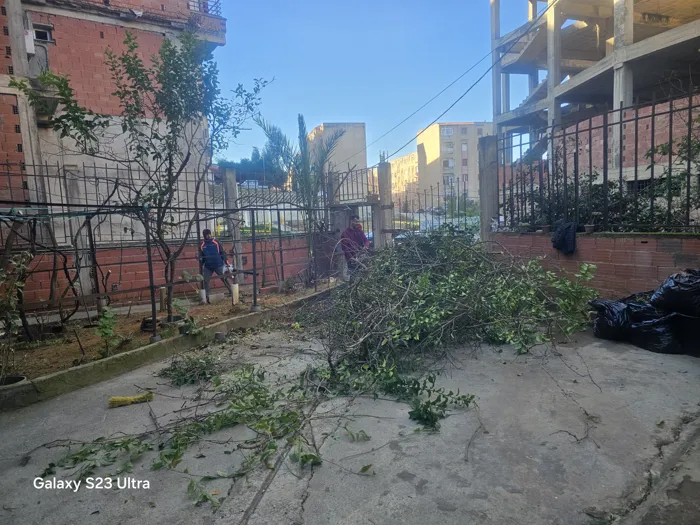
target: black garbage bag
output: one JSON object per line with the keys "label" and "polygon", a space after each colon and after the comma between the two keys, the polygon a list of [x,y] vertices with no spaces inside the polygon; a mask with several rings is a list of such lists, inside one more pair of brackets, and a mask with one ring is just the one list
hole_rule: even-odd
{"label": "black garbage bag", "polygon": [[659,309],[669,313],[673,312],[683,314],[694,317],[700,317],[700,269],[689,269],[684,272],[674,274],[668,277],[660,287],[653,294],[650,301],[652,305]]}
{"label": "black garbage bag", "polygon": [[595,309],[598,313],[594,321],[594,335],[599,338],[617,341],[624,341],[626,337],[626,329],[630,323],[628,316],[627,305],[622,302],[609,300],[598,299],[589,301],[589,305]]}
{"label": "black garbage bag", "polygon": [[651,315],[645,320],[630,323],[626,330],[626,340],[634,345],[652,352],[668,354],[676,354],[683,353],[683,346],[677,331],[678,314],[672,313],[665,316],[653,318]]}
{"label": "black garbage bag", "polygon": [[[599,313],[594,320],[594,336],[604,339],[627,342],[652,352],[670,354],[688,353],[690,355],[700,355],[694,348],[698,346],[696,342],[700,320],[677,313],[666,314],[648,303],[637,301],[630,302],[605,300],[593,300],[588,303]],[[626,299],[638,299],[633,296]]]}

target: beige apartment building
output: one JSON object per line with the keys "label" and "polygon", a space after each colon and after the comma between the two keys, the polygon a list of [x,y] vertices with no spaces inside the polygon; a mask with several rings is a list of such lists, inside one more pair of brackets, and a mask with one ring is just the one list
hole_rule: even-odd
{"label": "beige apartment building", "polygon": [[417,188],[420,193],[433,191],[437,197],[438,183],[440,195],[457,195],[458,191],[464,198],[479,199],[478,164],[478,142],[481,137],[494,134],[494,125],[489,122],[449,122],[447,123],[436,123],[430,126],[417,138],[418,178]]}
{"label": "beige apartment building", "polygon": [[[314,128],[308,135],[309,146],[313,150],[314,144],[318,144],[337,134],[343,132],[330,158],[327,168],[335,174],[334,181],[334,201],[361,201],[365,200],[369,191],[367,167],[366,138],[365,123],[322,123]],[[352,175],[347,175],[349,170],[353,171]]]}
{"label": "beige apartment building", "polygon": [[410,201],[414,199],[417,191],[417,185],[419,176],[418,161],[418,156],[417,152],[413,152],[390,161],[391,167],[392,193],[392,199],[396,206],[404,202],[408,199]]}

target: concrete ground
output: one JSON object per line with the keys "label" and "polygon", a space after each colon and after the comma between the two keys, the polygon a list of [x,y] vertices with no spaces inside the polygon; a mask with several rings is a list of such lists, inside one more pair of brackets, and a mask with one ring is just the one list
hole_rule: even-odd
{"label": "concrete ground", "polygon": [[[150,489],[59,491],[33,488],[33,479],[65,453],[65,448],[34,448],[58,439],[92,440],[99,436],[146,431],[193,410],[192,389],[175,389],[153,374],[166,363],[149,366],[82,390],[13,412],[0,414],[0,524],[213,524],[268,525],[529,524],[573,525],[611,522],[611,515],[632,519],[651,515],[651,504],[658,501],[660,512],[668,511],[667,501],[697,500],[700,463],[679,467],[693,452],[691,437],[697,436],[700,389],[700,360],[689,357],[654,354],[634,347],[599,341],[584,333],[575,342],[558,346],[558,353],[540,351],[518,358],[508,349],[458,350],[441,384],[477,395],[478,407],[452,411],[437,433],[415,431],[421,428],[408,418],[408,406],[379,398],[332,399],[318,406],[312,426],[324,462],[320,467],[301,469],[286,456],[271,470],[259,469],[237,482],[222,478],[207,484],[207,490],[226,499],[216,513],[207,505],[194,507],[185,492],[192,477],[218,471],[233,472],[246,458],[234,445],[252,437],[251,431],[241,427],[219,432],[191,449],[177,471],[150,471],[153,454],[135,462],[130,477],[149,481]],[[298,375],[313,359],[318,346],[289,330],[258,335],[212,348],[232,363],[243,360],[264,365],[273,378]],[[154,402],[107,410],[107,397],[139,393],[135,386],[157,388]],[[356,433],[363,429],[370,441],[352,441],[344,427]],[[636,521],[641,525],[684,521]],[[357,473],[369,464],[366,476]]]}

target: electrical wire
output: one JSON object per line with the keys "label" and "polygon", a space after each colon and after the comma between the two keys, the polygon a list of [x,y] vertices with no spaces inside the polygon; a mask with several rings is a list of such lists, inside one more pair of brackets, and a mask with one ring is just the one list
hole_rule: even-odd
{"label": "electrical wire", "polygon": [[558,4],[560,0],[555,0],[546,7],[535,19],[530,22],[530,27],[516,39],[512,43],[504,53],[496,59],[490,67],[463,93],[445,110],[439,115],[427,126],[406,143],[394,152],[387,156],[387,160],[392,157],[409,145],[421,135],[441,118],[467,95],[489,73],[493,70],[493,69],[520,41],[524,37],[529,34],[532,30],[552,7]]}
{"label": "electrical wire", "polygon": [[[512,43],[505,53],[501,56],[459,97],[444,111],[405,144],[388,156],[387,159],[392,157],[409,145],[431,126],[435,123],[468,94],[505,56],[524,37],[530,33],[548,11],[560,1],[556,0],[551,3],[534,19],[530,23],[530,27]],[[437,98],[475,68],[486,59],[494,53],[490,50],[488,53],[457,78],[428,101],[384,134],[364,148],[343,161],[339,165],[366,151],[372,146],[395,130]],[[377,167],[378,163],[366,168],[371,169]]]}

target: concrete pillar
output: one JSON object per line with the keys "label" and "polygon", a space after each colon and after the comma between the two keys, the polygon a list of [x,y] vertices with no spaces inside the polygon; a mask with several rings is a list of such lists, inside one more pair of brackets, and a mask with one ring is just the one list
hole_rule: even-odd
{"label": "concrete pillar", "polygon": [[548,93],[550,97],[554,88],[559,85],[561,78],[561,28],[562,22],[561,11],[558,5],[552,5],[558,0],[549,0],[550,7],[547,12],[547,61],[548,77],[547,81]]}
{"label": "concrete pillar", "polygon": [[528,20],[531,21],[537,18],[537,0],[528,0]]}
{"label": "concrete pillar", "polygon": [[[614,49],[617,55],[621,55],[620,50],[634,42],[634,4],[633,0],[616,0],[614,4]],[[613,98],[614,108],[618,109],[622,103],[625,106],[631,105],[633,101],[633,75],[630,67],[619,59],[616,55],[614,69],[614,89]]]}
{"label": "concrete pillar", "polygon": [[6,0],[5,5],[7,13],[10,43],[12,51],[12,63],[14,71],[14,76],[23,77],[28,76],[29,70],[27,51],[25,41],[24,33],[25,29],[24,14],[22,7],[21,0]]}
{"label": "concrete pillar", "polygon": [[532,95],[539,85],[539,79],[538,72],[536,71],[533,73],[528,74],[528,80],[529,94]]}
{"label": "concrete pillar", "polygon": [[618,59],[624,47],[633,43],[634,17],[634,0],[616,0],[614,4],[614,60],[613,107],[612,122],[617,124],[614,128],[611,144],[612,153],[611,158],[612,166],[619,169],[622,152],[622,147],[620,140],[621,113],[620,108],[632,105],[634,96],[633,83],[633,73],[629,65]]}
{"label": "concrete pillar", "polygon": [[[226,210],[238,210],[239,206],[238,187],[236,180],[236,174],[234,169],[224,168],[223,171],[224,193],[224,205]],[[239,210],[228,214],[228,223],[229,231],[232,235],[232,240],[235,253],[235,260],[234,262],[236,270],[242,270],[243,266],[242,255],[243,248],[241,239],[240,222],[241,218]],[[236,273],[235,284],[242,284],[244,281],[244,274]]]}
{"label": "concrete pillar", "polygon": [[502,113],[502,106],[501,104],[502,98],[500,54],[495,44],[500,37],[500,0],[490,0],[491,10],[491,27],[492,49],[492,63],[494,65],[492,69],[492,88],[493,112],[494,118]]}
{"label": "concrete pillar", "polygon": [[479,139],[478,147],[479,151],[479,191],[480,213],[480,237],[482,241],[486,241],[490,240],[492,234],[491,229],[491,223],[494,217],[497,221],[499,214],[498,189],[498,171],[497,136],[487,136]]}
{"label": "concrete pillar", "polygon": [[378,179],[380,198],[378,214],[376,214],[376,222],[377,228],[374,235],[375,248],[379,249],[388,246],[391,239],[391,234],[387,231],[393,228],[393,213],[394,205],[392,201],[391,172],[391,165],[387,162],[380,162],[378,169]]}
{"label": "concrete pillar", "polygon": [[506,113],[510,111],[511,90],[510,81],[510,74],[507,73],[503,75],[503,111]]}

